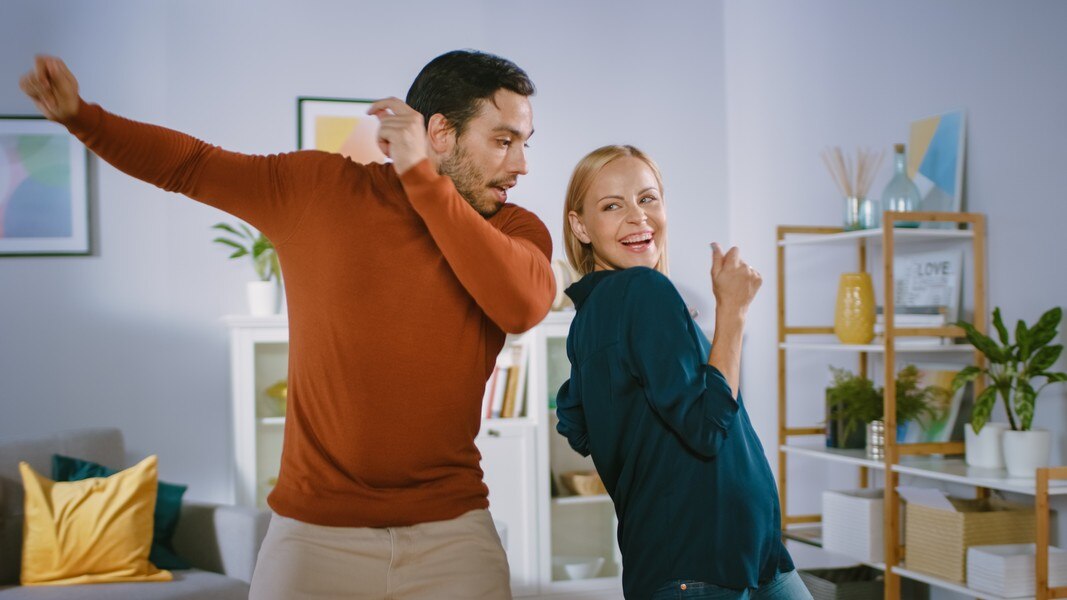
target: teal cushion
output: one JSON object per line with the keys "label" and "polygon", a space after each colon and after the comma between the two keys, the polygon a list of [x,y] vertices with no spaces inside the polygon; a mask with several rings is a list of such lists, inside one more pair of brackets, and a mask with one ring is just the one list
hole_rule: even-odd
{"label": "teal cushion", "polygon": [[[175,553],[172,544],[172,540],[180,515],[182,497],[188,486],[159,481],[154,516],[154,534],[149,559],[157,568],[170,570],[191,568],[189,564]],[[118,471],[93,462],[56,454],[52,460],[52,479],[56,481],[76,481],[94,477],[107,477],[114,474]]]}

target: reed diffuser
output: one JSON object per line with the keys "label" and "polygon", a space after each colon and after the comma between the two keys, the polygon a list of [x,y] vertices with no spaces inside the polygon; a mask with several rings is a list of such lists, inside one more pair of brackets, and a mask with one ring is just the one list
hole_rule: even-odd
{"label": "reed diffuser", "polygon": [[856,150],[855,159],[844,154],[839,146],[823,150],[821,156],[845,201],[843,225],[846,230],[853,230],[878,227],[881,223],[881,209],[878,199],[868,197],[868,193],[875,176],[884,158],[884,150],[880,151],[869,150],[860,148]]}

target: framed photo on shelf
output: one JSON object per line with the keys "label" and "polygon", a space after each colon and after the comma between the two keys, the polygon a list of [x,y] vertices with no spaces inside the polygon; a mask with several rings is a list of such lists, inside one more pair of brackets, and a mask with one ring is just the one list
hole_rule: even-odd
{"label": "framed photo on shelf", "polygon": [[84,146],[62,126],[40,117],[26,116],[0,116],[0,256],[88,255],[91,251],[89,217],[88,172],[88,153]]}
{"label": "framed photo on shelf", "polygon": [[927,309],[931,307],[944,307],[946,323],[953,323],[958,320],[961,298],[961,283],[963,263],[963,250],[946,250],[898,255],[894,257],[893,269],[895,310],[899,313],[907,313],[909,308],[923,307]]}
{"label": "framed photo on shelf", "polygon": [[910,126],[907,165],[907,173],[919,190],[923,206],[932,206],[942,210],[958,212],[964,207],[962,198],[965,140],[965,116],[963,111],[953,111],[913,121]]}
{"label": "framed photo on shelf", "polygon": [[[907,424],[900,441],[908,443],[936,443],[952,441],[964,441],[964,428],[970,421],[974,398],[974,383],[969,383],[955,393],[951,393],[951,384],[955,374],[963,368],[962,364],[914,362],[920,373],[919,382],[920,387],[936,386],[948,391],[940,400],[941,404],[937,407],[940,417]],[[898,371],[908,364],[898,361]]]}
{"label": "framed photo on shelf", "polygon": [[359,164],[384,163],[389,160],[377,145],[378,118],[366,113],[374,101],[359,99],[297,97],[298,149],[312,149],[341,154]]}

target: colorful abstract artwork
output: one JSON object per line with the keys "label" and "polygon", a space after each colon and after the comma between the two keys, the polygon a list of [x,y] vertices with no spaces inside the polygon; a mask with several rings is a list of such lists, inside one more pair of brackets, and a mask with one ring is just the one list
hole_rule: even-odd
{"label": "colorful abstract artwork", "polygon": [[965,118],[963,111],[955,111],[918,120],[911,123],[908,148],[907,173],[919,189],[922,200],[921,209],[926,211],[957,212],[962,210],[962,196],[964,161]]}
{"label": "colorful abstract artwork", "polygon": [[61,126],[41,118],[29,117],[0,117],[0,255],[74,255],[90,253],[87,184],[87,153],[83,145]]}
{"label": "colorful abstract artwork", "polygon": [[341,99],[300,97],[298,101],[298,148],[303,149],[314,149],[341,154],[354,161],[363,164],[374,162],[383,163],[388,160],[377,145],[378,119],[366,113],[373,101]]}

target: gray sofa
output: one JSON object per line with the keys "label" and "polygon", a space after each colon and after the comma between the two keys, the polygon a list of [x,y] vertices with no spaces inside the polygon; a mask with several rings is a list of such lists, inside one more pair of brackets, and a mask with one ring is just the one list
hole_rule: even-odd
{"label": "gray sofa", "polygon": [[269,522],[269,511],[185,501],[174,539],[175,551],[193,565],[193,570],[173,570],[174,581],[162,583],[129,583],[70,586],[19,586],[23,516],[23,491],[17,463],[24,460],[40,473],[50,476],[52,454],[57,453],[85,459],[116,468],[126,466],[122,434],[117,428],[78,430],[47,435],[0,439],[0,600],[32,599],[36,600],[85,599],[117,600],[123,598],[142,600],[186,599],[213,600],[247,599],[255,561]]}

